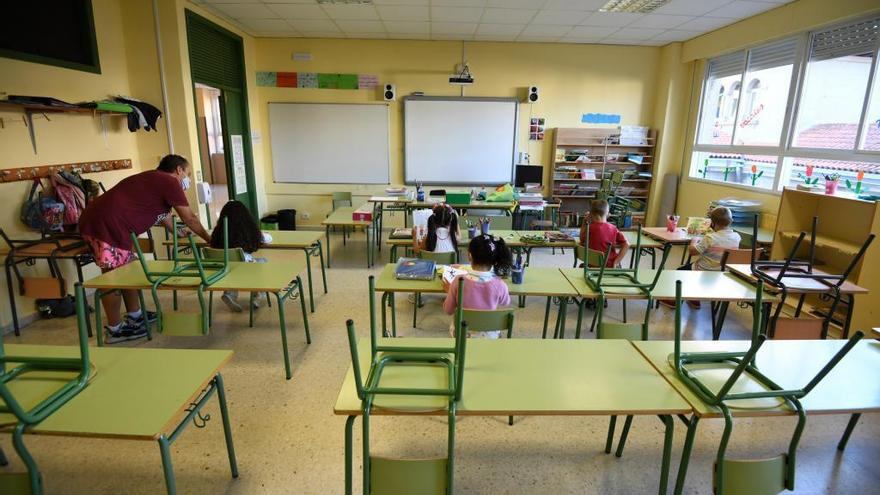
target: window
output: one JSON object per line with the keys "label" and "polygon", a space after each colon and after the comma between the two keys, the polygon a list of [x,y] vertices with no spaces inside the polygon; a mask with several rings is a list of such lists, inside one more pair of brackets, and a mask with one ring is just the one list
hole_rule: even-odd
{"label": "window", "polygon": [[698,141],[701,144],[731,144],[742,76],[745,63],[745,52],[738,52],[711,60],[709,64],[703,110],[700,120],[701,124]]}
{"label": "window", "polygon": [[880,66],[877,60],[880,44],[880,15],[798,37],[784,39],[709,60],[703,87],[703,96],[690,168],[690,178],[774,191],[809,183],[822,188],[826,176],[840,179],[839,194],[880,194]]}
{"label": "window", "polygon": [[872,20],[814,34],[811,43],[809,60],[799,107],[793,145],[798,148],[852,150],[855,146],[858,126],[863,107],[878,35],[877,20]]}

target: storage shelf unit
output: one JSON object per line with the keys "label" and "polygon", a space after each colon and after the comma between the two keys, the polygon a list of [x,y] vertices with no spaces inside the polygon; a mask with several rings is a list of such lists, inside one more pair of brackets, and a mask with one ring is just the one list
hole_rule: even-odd
{"label": "storage shelf unit", "polygon": [[[556,128],[554,135],[554,163],[551,178],[552,197],[560,202],[560,217],[562,226],[577,227],[595,194],[599,190],[602,178],[614,171],[623,171],[625,176],[619,190],[622,196],[636,200],[641,203],[640,208],[633,212],[633,224],[644,224],[646,211],[653,180],[653,162],[657,131],[650,130],[645,145],[616,144],[612,138],[620,133],[618,129],[572,128]],[[583,179],[581,170],[593,169],[596,179]],[[636,163],[626,159],[631,154],[640,155],[642,162]],[[579,156],[589,157],[590,161],[574,161]]]}
{"label": "storage shelf unit", "polygon": [[[819,216],[815,247],[815,266],[823,271],[835,274],[843,273],[870,233],[880,234],[880,207],[878,203],[839,196],[833,196],[790,188],[785,188],[781,197],[771,258],[781,260],[787,256],[801,231],[808,233],[797,256],[804,258],[808,257],[808,247],[813,216]],[[880,290],[880,240],[875,239],[859,265],[849,277],[849,281],[870,291],[865,295],[857,295],[850,331],[861,330],[866,331],[880,322],[880,305],[876,304]],[[806,311],[814,312],[813,308],[825,310],[828,306],[828,302],[818,302],[815,297],[807,297]],[[833,325],[829,335],[835,337],[840,336],[840,329]],[[840,308],[835,320],[840,321],[846,308]],[[796,302],[796,297],[788,300]]]}

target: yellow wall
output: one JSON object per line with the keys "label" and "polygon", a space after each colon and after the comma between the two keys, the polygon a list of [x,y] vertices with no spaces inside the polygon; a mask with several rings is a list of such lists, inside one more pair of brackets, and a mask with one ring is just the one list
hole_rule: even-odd
{"label": "yellow wall", "polygon": [[[588,112],[619,113],[625,124],[654,125],[655,87],[660,48],[562,44],[467,42],[467,58],[477,83],[465,89],[465,96],[521,97],[526,86],[537,85],[540,89],[539,103],[520,106],[519,151],[529,151],[532,164],[544,164],[547,180],[552,156],[552,135],[542,142],[528,142],[528,116],[545,117],[549,128],[582,126],[580,116]],[[459,96],[459,87],[448,85],[447,78],[461,58],[462,42],[433,41],[295,39],[256,39],[256,70],[360,73],[377,75],[380,82],[396,83],[399,97],[421,90],[427,95]],[[257,91],[259,109],[262,113],[261,125],[253,130],[261,132],[266,177],[265,183],[269,209],[293,208],[310,214],[311,220],[297,220],[303,224],[317,224],[330,209],[330,191],[351,190],[360,200],[383,190],[383,186],[280,184],[273,183],[267,106],[269,102],[329,102],[368,103],[382,100],[379,90],[346,90],[271,88],[259,87]],[[391,103],[391,183],[400,185],[403,180],[403,131],[401,123],[402,101]],[[291,61],[293,51],[312,53],[312,61]]]}
{"label": "yellow wall", "polygon": [[880,6],[876,0],[855,0],[839,1],[817,0],[800,0],[682,43],[681,64],[696,64],[693,82],[687,90],[689,103],[684,131],[670,127],[665,128],[666,134],[677,134],[684,137],[680,145],[684,150],[681,162],[681,181],[679,187],[677,209],[682,216],[703,215],[710,200],[730,196],[761,201],[765,215],[761,222],[766,226],[774,226],[780,195],[693,180],[687,177],[689,169],[706,59],[718,55],[796,33],[800,33],[876,11]]}
{"label": "yellow wall", "polygon": [[[155,101],[154,94],[145,94],[141,81],[134,81],[132,74],[143,76],[145,59],[149,61],[149,52],[144,50],[141,41],[128,35],[126,29],[136,24],[128,22],[142,6],[120,0],[93,0],[93,6],[102,74],[97,74],[9,59],[0,57],[0,91],[8,94],[52,96],[70,102],[100,99],[117,94],[141,96],[145,99]],[[133,159],[134,171],[106,172],[90,176],[110,187],[129,174],[152,166],[152,158],[144,155],[144,150],[164,146],[164,133],[153,133],[148,138],[143,131],[132,133],[127,130],[125,117],[107,117],[107,133],[102,133],[100,119],[81,114],[49,114],[50,121],[35,117],[38,153],[33,152],[26,127],[21,123],[21,113],[0,111],[5,124],[0,131],[0,168],[8,168],[124,158]],[[17,219],[20,205],[25,200],[29,184],[24,182],[0,183],[0,225],[5,231],[18,238],[32,236]],[[12,324],[5,282],[0,289],[0,329]],[[26,319],[34,313],[33,299],[18,299],[19,316]],[[27,274],[47,273],[44,262],[37,267],[24,269]],[[65,266],[65,275],[68,280],[75,280],[72,267]],[[94,276],[97,272],[93,269],[86,271],[86,277]]]}

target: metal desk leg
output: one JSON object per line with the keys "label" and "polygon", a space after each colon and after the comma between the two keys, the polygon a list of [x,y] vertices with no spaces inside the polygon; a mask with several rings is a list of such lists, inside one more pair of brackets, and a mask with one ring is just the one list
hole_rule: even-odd
{"label": "metal desk leg", "polygon": [[356,416],[349,416],[346,418],[345,429],[345,448],[345,495],[352,495],[352,469],[353,457],[352,453],[353,433],[353,424]]}
{"label": "metal desk leg", "polygon": [[391,318],[392,332],[392,336],[396,338],[397,337],[396,328],[396,294],[392,292],[389,297],[390,299]]}
{"label": "metal desk leg", "polygon": [[282,351],[283,355],[286,379],[290,380],[292,376],[289,357],[287,339],[286,326],[284,314],[284,298],[281,293],[275,292],[274,294],[278,303],[279,321],[282,344]]}
{"label": "metal desk leg", "polygon": [[327,268],[330,268],[331,264],[331,254],[330,239],[329,234],[330,226],[328,225],[329,226],[325,226],[325,236],[327,244]]}
{"label": "metal desk leg", "polygon": [[548,326],[549,315],[550,309],[552,302],[552,296],[548,296],[547,298],[544,317],[543,328],[542,339],[546,339]]}
{"label": "metal desk leg", "polygon": [[713,329],[713,340],[719,340],[725,318],[729,307],[729,301],[721,301],[719,305],[716,316]]}
{"label": "metal desk leg", "polygon": [[103,293],[100,289],[96,289],[94,295],[95,324],[97,345],[101,348],[104,344],[103,340],[104,334],[104,330],[102,322],[102,311],[101,304]]}
{"label": "metal desk leg", "polygon": [[850,327],[852,316],[854,309],[855,298],[853,294],[848,294],[847,297],[848,301],[847,302],[846,320],[844,323],[843,328],[842,339],[847,339],[849,335]]}
{"label": "metal desk leg", "polygon": [[237,478],[239,474],[237,464],[228,410],[223,381],[221,374],[217,373],[215,376],[215,386],[217,389],[218,399],[223,425],[228,458],[231,472],[233,478]]}
{"label": "metal desk leg", "polygon": [[308,313],[306,308],[305,299],[305,293],[302,281],[300,276],[296,276],[296,283],[298,287],[302,313],[307,345],[311,343],[311,342],[308,318]]}
{"label": "metal desk leg", "polygon": [[659,492],[660,495],[664,495],[667,493],[669,472],[670,467],[673,442],[674,422],[671,416],[667,415],[659,416],[665,427],[662,462],[661,463],[661,472]]}
{"label": "metal desk leg", "polygon": [[365,231],[367,250],[366,256],[367,260],[367,268],[370,268],[372,265],[371,254],[372,256],[372,247],[370,235],[370,226],[364,225]]}
{"label": "metal desk leg", "polygon": [[844,433],[837,447],[838,450],[841,451],[845,450],[846,446],[851,435],[856,425],[860,418],[861,413],[852,414]]}
{"label": "metal desk leg", "polygon": [[690,418],[681,457],[674,493],[676,495],[681,495],[683,488],[686,476],[691,453],[699,420],[698,416],[695,414]]}
{"label": "metal desk leg", "polygon": [[[328,293],[327,285],[326,272],[324,262],[323,250],[323,246],[320,240],[317,243],[319,259],[321,267],[322,278],[323,282],[324,294]],[[329,258],[328,261],[329,264]]]}
{"label": "metal desk leg", "polygon": [[681,262],[682,267],[686,262],[686,258],[688,254],[688,244],[682,245],[683,248]]}
{"label": "metal desk leg", "polygon": [[313,289],[313,285],[310,255],[311,251],[314,247],[304,248],[303,251],[305,255],[306,261],[307,274],[309,289],[310,310],[313,314],[315,311]]}
{"label": "metal desk leg", "polygon": [[583,313],[585,308],[586,300],[582,298],[578,304],[578,314],[576,328],[576,332],[575,339],[580,339],[582,324]]}
{"label": "metal desk leg", "polygon": [[392,245],[390,248],[390,254],[389,263],[394,263],[395,261],[396,256],[397,252],[397,245]]}

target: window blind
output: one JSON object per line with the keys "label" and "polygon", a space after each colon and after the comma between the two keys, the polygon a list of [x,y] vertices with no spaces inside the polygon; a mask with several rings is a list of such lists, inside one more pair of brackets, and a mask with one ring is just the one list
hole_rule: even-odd
{"label": "window blind", "polygon": [[797,52],[798,38],[790,38],[784,40],[757,47],[750,51],[748,66],[748,70],[751,72],[790,65],[794,64]]}
{"label": "window blind", "polygon": [[862,55],[869,55],[876,49],[878,40],[880,36],[880,16],[871,19],[815,33],[812,38],[811,45],[811,61],[818,61],[847,56]]}
{"label": "window blind", "polygon": [[745,64],[745,51],[740,51],[710,59],[708,65],[708,79],[715,79],[741,74]]}

